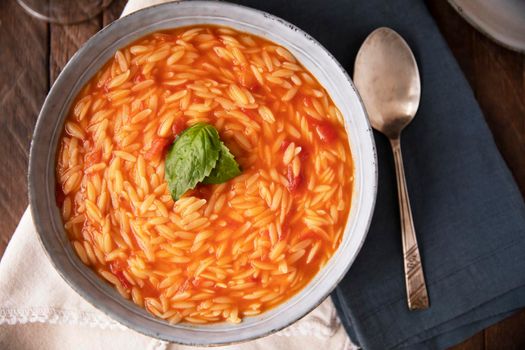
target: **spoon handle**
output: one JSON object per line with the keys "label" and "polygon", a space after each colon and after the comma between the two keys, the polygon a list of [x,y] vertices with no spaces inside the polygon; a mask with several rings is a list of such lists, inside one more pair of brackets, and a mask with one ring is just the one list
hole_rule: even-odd
{"label": "spoon handle", "polygon": [[425,309],[429,307],[428,295],[417,242],[415,230],[405,176],[399,136],[390,140],[394,156],[397,179],[398,196],[399,202],[401,221],[402,243],[403,247],[405,276],[408,304],[409,310]]}

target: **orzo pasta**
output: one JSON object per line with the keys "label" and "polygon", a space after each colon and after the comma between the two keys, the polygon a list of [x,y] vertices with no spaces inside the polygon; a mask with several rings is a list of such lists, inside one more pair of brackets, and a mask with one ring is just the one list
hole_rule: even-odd
{"label": "orzo pasta", "polygon": [[[351,202],[353,174],[352,159],[342,117],[325,90],[286,49],[266,40],[224,27],[196,26],[151,34],[116,52],[114,56],[80,92],[66,120],[57,161],[57,199],[68,235],[79,258],[115,287],[121,294],[160,318],[173,322],[208,323],[223,321],[240,322],[242,317],[256,315],[288,299],[305,286],[333,254],[341,241]],[[166,148],[182,130],[198,122],[214,125],[242,169],[242,174],[221,185],[199,185],[174,203],[164,179],[164,156]]]}

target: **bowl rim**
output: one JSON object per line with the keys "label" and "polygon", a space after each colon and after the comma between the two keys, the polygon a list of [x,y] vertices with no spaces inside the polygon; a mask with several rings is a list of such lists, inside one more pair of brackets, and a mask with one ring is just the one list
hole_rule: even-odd
{"label": "bowl rim", "polygon": [[[30,207],[38,238],[54,268],[73,290],[94,307],[116,322],[138,332],[151,337],[185,345],[215,346],[233,344],[248,341],[272,334],[289,326],[305,316],[322,303],[331,293],[349,270],[360,250],[366,238],[373,214],[377,195],[378,177],[376,148],[372,131],[362,99],[346,71],[327,49],[311,36],[294,25],[278,17],[263,11],[240,5],[221,1],[198,0],[189,2],[170,2],[158,4],[142,9],[117,19],[90,38],[73,56],[68,62],[58,77],[47,95],[38,117],[31,143],[28,177],[28,190]],[[297,316],[270,329],[256,332],[250,336],[246,337],[241,336],[237,339],[210,343],[196,339],[192,341],[180,340],[177,336],[169,335],[153,331],[144,326],[140,327],[124,317],[117,315],[100,303],[67,274],[62,269],[51,252],[52,248],[44,238],[42,231],[43,220],[52,220],[52,218],[43,217],[37,209],[39,198],[35,183],[42,174],[38,173],[37,160],[35,154],[39,146],[35,141],[43,126],[43,117],[53,105],[53,99],[66,74],[85,52],[94,49],[89,45],[95,42],[106,33],[119,26],[123,26],[134,18],[144,17],[150,13],[156,11],[177,9],[188,4],[193,7],[206,6],[217,6],[251,12],[255,16],[259,16],[285,26],[294,31],[299,33],[325,54],[336,69],[345,79],[352,89],[358,102],[358,106],[364,117],[364,122],[367,126],[366,134],[368,139],[372,168],[368,171],[371,178],[367,179],[368,184],[366,189],[370,202],[368,210],[363,220],[361,239],[357,244],[354,255],[347,263],[334,284],[319,298],[317,303],[313,303]],[[306,286],[284,302],[283,305],[298,295],[314,281],[315,277]],[[353,205],[350,209],[345,227],[345,235],[348,228]],[[352,204],[354,202],[355,182],[352,197]],[[327,265],[315,275],[320,275]],[[128,40],[125,45],[130,44],[134,40]],[[354,157],[354,151],[351,147],[352,157]],[[172,28],[179,27],[175,24]],[[259,35],[254,33],[247,31],[251,34]],[[145,33],[140,36],[148,35]],[[350,135],[347,129],[349,139]]]}

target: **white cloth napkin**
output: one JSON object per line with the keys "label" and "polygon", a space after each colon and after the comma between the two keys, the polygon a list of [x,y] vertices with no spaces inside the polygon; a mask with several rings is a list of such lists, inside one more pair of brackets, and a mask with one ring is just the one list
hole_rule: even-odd
{"label": "white cloth napkin", "polygon": [[[24,349],[28,350],[65,349],[124,349],[179,350],[196,348],[173,344],[148,337],[126,328],[109,318],[85,301],[71,289],[53,268],[38,240],[29,209],[27,208],[0,262],[0,349]],[[327,299],[316,309],[304,318],[286,329],[268,337],[242,344],[220,347],[226,350],[269,350],[273,349],[292,350],[324,349],[337,350],[351,350],[356,349],[348,337],[338,318],[331,300]],[[141,8],[164,2],[167,0],[130,0],[126,6],[122,15],[128,14]]]}

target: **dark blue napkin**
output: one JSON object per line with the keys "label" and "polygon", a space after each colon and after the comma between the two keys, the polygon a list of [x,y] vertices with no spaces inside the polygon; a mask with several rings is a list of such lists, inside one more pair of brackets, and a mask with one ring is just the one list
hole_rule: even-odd
{"label": "dark blue napkin", "polygon": [[495,145],[473,94],[423,2],[419,0],[345,0],[317,1],[312,0],[288,1],[274,0],[254,1],[239,2],[277,15],[299,26],[321,42],[351,74],[356,53],[366,36],[377,27],[388,26],[399,32],[411,46],[418,61],[422,80],[422,97],[417,117],[403,134],[402,142],[406,174],[429,293],[431,308],[424,311],[408,312],[406,301],[395,174],[390,147],[382,135],[376,134],[379,166],[379,188],[374,218],[365,244],[349,273],[332,296],[347,331],[364,349],[391,349],[395,348],[440,349],[454,344],[509,315],[518,308],[525,306],[525,208],[520,194]]}

